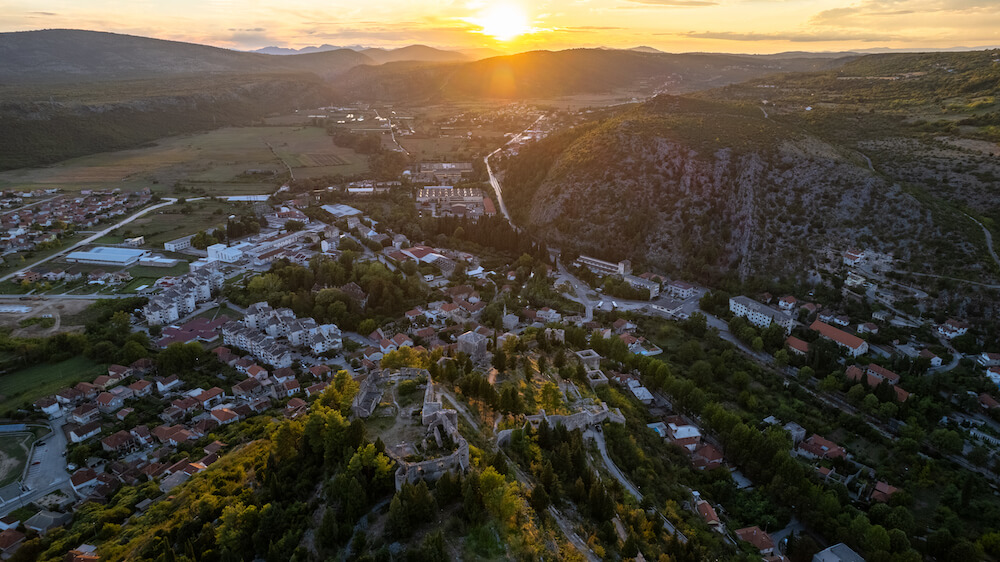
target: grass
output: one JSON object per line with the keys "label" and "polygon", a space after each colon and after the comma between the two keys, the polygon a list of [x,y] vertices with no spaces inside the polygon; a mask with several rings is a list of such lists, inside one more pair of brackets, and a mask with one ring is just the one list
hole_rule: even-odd
{"label": "grass", "polygon": [[277,133],[269,139],[279,157],[291,167],[297,179],[317,177],[337,174],[350,176],[368,172],[367,156],[356,154],[353,150],[336,146],[324,129],[313,127],[303,127],[301,128],[279,128]]}
{"label": "grass", "polygon": [[[346,163],[342,165],[306,166],[296,168],[296,177],[314,177],[331,174],[353,175],[367,171],[367,157],[335,146],[323,129],[312,127],[228,127],[208,132],[170,137],[133,149],[95,154],[71,159],[44,168],[24,168],[0,173],[0,188],[21,190],[58,187],[67,191],[105,188],[111,183],[127,192],[148,187],[163,194],[185,196],[176,189],[181,186],[188,192],[212,196],[271,193],[278,186],[287,173],[284,163],[268,147],[268,142],[282,158],[287,157],[291,165]],[[274,171],[277,175],[258,179],[244,175],[247,170]]]}
{"label": "grass", "polygon": [[253,211],[248,203],[233,203],[211,200],[201,200],[169,206],[142,217],[111,233],[112,241],[119,242],[127,237],[142,236],[146,239],[144,246],[162,251],[163,243],[204,230],[210,230],[225,226],[229,215],[249,214]]}
{"label": "grass", "polygon": [[206,318],[210,320],[213,320],[220,317],[227,317],[231,319],[238,320],[242,319],[243,315],[239,312],[231,308],[215,308],[206,311],[194,317],[197,318]]}
{"label": "grass", "polygon": [[45,363],[36,365],[5,374],[0,376],[0,411],[10,410],[32,402],[44,396],[53,394],[61,388],[83,381],[88,381],[105,372],[105,367],[83,357],[75,357],[62,362],[53,364]]}
{"label": "grass", "polygon": [[153,285],[157,279],[149,277],[134,277],[132,281],[131,281],[122,288],[121,288],[120,292],[125,293],[134,293],[138,288]]}
{"label": "grass", "polygon": [[188,273],[189,267],[188,262],[182,262],[175,266],[169,267],[136,266],[129,269],[129,271],[134,278],[158,279],[162,277],[171,276],[179,276]]}
{"label": "grass", "polygon": [[0,434],[0,452],[6,458],[14,459],[14,463],[6,467],[7,471],[0,476],[0,488],[8,485],[18,480],[21,476],[25,465],[27,461],[27,455],[29,447],[37,438],[33,433],[17,433],[15,434]]}

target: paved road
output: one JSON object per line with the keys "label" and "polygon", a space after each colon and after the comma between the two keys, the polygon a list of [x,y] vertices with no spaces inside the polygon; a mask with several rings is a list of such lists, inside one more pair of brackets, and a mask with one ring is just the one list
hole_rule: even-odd
{"label": "paved road", "polygon": [[[603,432],[588,430],[585,436],[594,439],[606,467],[611,475],[622,484],[625,489],[641,502],[643,498],[642,494],[625,476],[618,468],[607,453],[606,444]],[[670,521],[657,511],[663,521],[664,528],[678,540],[683,544],[687,544],[688,540],[686,536],[677,529]]]}
{"label": "paved road", "polygon": [[28,460],[29,466],[27,475],[23,482],[28,491],[23,493],[18,497],[10,498],[0,505],[0,517],[5,516],[12,511],[37,500],[54,491],[68,485],[70,476],[66,471],[66,460],[62,455],[66,448],[66,438],[62,428],[65,418],[52,421],[50,425],[53,431],[50,435],[42,439],[43,447],[36,446]]}
{"label": "paved road", "polygon": [[[400,151],[409,156],[410,154],[398,141],[395,135],[392,125],[391,118],[385,117],[386,121],[389,126],[389,131],[394,144],[395,144]],[[376,117],[381,117],[378,111],[374,110]]]}
{"label": "paved road", "polygon": [[[25,300],[56,300],[71,299],[84,300],[107,299],[113,299],[135,297],[135,294],[92,294],[88,295],[84,294],[45,294],[41,295],[30,295],[30,299]],[[19,300],[29,295],[17,294],[0,294],[0,299],[15,300]]]}
{"label": "paved road", "polygon": [[122,226],[127,224],[152,211],[173,204],[177,200],[170,198],[159,204],[147,207],[121,221],[98,232],[82,240],[67,248],[61,250],[26,267],[2,277],[0,277],[0,282],[6,281],[23,272],[41,264],[50,261],[76,249],[88,244]]}
{"label": "paved road", "polygon": [[523,131],[514,136],[505,144],[484,157],[484,162],[486,166],[489,177],[489,181],[495,192],[500,210],[511,226],[516,232],[521,230],[512,221],[503,199],[501,184],[495,175],[490,164],[490,158],[501,151],[509,145],[519,140],[523,137],[524,133],[532,128],[538,123],[544,119],[545,115],[542,115]]}

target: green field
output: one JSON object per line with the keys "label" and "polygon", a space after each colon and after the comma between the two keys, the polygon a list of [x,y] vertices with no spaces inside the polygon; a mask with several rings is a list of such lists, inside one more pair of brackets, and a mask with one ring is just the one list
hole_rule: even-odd
{"label": "green field", "polygon": [[275,128],[279,133],[272,135],[269,139],[275,151],[293,170],[294,176],[299,179],[338,174],[348,176],[360,174],[368,171],[367,156],[356,154],[353,150],[336,146],[325,130],[317,127],[297,128]]}
{"label": "green field", "polygon": [[243,318],[243,315],[239,312],[231,308],[214,308],[198,315],[194,318],[205,318],[212,320],[222,317],[226,317],[235,320],[239,320]]}
{"label": "green field", "polygon": [[83,357],[76,357],[59,363],[35,365],[27,368],[0,375],[0,413],[29,404],[44,396],[53,394],[61,388],[83,381],[93,380],[98,375],[106,373],[106,367],[95,363]]}
{"label": "green field", "polygon": [[120,243],[127,237],[145,236],[145,247],[162,250],[164,242],[192,234],[202,230],[211,230],[215,228],[224,228],[229,215],[252,214],[252,206],[247,203],[230,202],[211,200],[198,200],[183,204],[176,204],[160,209],[138,219],[113,232],[106,238],[108,243]]}
{"label": "green field", "polygon": [[[272,193],[288,174],[285,165],[268,147],[268,143],[295,168],[297,177],[312,177],[329,174],[353,175],[367,170],[367,158],[334,145],[323,129],[311,127],[229,127],[203,133],[164,138],[141,148],[96,154],[67,160],[47,167],[18,169],[0,173],[0,189],[33,189],[57,187],[70,191],[116,187],[125,190],[134,190],[148,187],[163,194],[236,195]],[[249,171],[276,172],[276,176],[246,174]]]}
{"label": "green field", "polygon": [[22,474],[27,460],[27,455],[31,445],[37,438],[34,433],[16,433],[14,434],[0,434],[0,487],[6,486],[18,480]]}

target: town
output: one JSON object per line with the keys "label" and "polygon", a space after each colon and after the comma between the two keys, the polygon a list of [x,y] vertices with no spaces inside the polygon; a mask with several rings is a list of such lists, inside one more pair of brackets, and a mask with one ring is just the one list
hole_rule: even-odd
{"label": "town", "polygon": [[[460,483],[498,478],[527,504],[506,517],[536,531],[536,524],[583,560],[638,559],[654,553],[701,558],[732,556],[770,560],[919,559],[916,536],[930,535],[918,551],[937,558],[977,549],[960,531],[979,511],[997,508],[972,498],[996,491],[1000,460],[1000,352],[988,319],[955,317],[932,308],[924,290],[891,279],[892,256],[850,247],[829,256],[814,286],[748,285],[736,293],[655,270],[626,256],[597,257],[548,245],[522,232],[508,217],[491,163],[546,137],[554,119],[538,113],[523,132],[479,162],[419,162],[389,180],[344,181],[331,186],[289,182],[270,195],[169,198],[138,192],[4,194],[5,249],[48,251],[5,277],[0,313],[15,318],[18,332],[6,334],[4,350],[19,361],[6,378],[44,365],[61,372],[58,384],[32,384],[3,400],[10,423],[0,429],[19,454],[4,453],[4,487],[0,489],[0,548],[5,559],[21,550],[89,561],[120,555],[108,532],[88,530],[94,519],[124,530],[166,515],[158,510],[232,467],[225,461],[270,439],[295,441],[296,447],[272,453],[265,466],[293,480],[294,455],[312,452],[326,468],[369,464],[325,491],[336,506],[316,513],[350,522],[309,541],[312,555],[368,539],[351,529],[360,519],[390,526],[395,537],[408,537],[423,521],[400,514],[431,486],[440,504],[463,498]],[[41,245],[96,225],[106,229],[72,245]],[[378,116],[380,134],[410,135],[414,130]],[[287,529],[290,538],[275,559],[291,559],[302,530]],[[489,535],[475,555],[495,558],[503,548]],[[360,124],[361,109],[339,109],[345,120]],[[70,370],[68,349],[85,358]],[[946,499],[929,488],[948,482]],[[910,514],[937,504],[933,516]],[[189,231],[174,238],[178,221]]]}

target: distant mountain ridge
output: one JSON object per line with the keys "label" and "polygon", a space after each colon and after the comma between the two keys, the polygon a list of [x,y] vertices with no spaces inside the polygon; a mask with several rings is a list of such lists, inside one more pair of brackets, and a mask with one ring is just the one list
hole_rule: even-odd
{"label": "distant mountain ridge", "polygon": [[323,52],[347,49],[367,55],[377,64],[402,61],[439,62],[456,62],[470,60],[468,56],[460,52],[444,50],[422,45],[411,45],[404,47],[392,49],[375,47],[367,47],[359,45],[339,46],[326,44],[319,46],[310,46],[297,49],[285,47],[270,46],[255,50],[250,52],[272,55],[293,55]]}
{"label": "distant mountain ridge", "polygon": [[756,58],[747,55],[650,53],[632,50],[597,49],[572,49],[560,51],[535,51],[457,64],[434,64],[402,63],[355,67],[339,78],[337,86],[353,97],[376,100],[403,101],[482,98],[515,99],[554,97],[587,93],[602,93],[624,88],[643,88],[650,93],[664,87],[675,93],[711,88],[779,72],[824,70],[835,67],[850,59],[792,57],[788,59]]}
{"label": "distant mountain ridge", "polygon": [[55,29],[38,31],[0,33],[0,83],[26,83],[100,81],[126,80],[209,73],[255,74],[309,72],[328,79],[356,66],[376,63],[370,56],[347,49],[286,56],[278,56],[236,51],[203,45],[120,34],[80,30]]}

